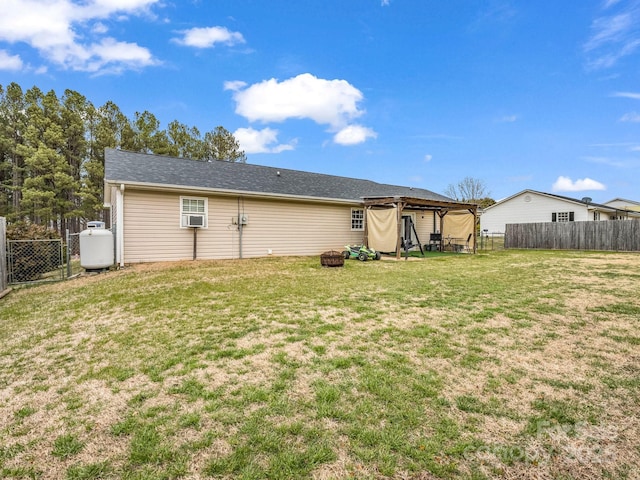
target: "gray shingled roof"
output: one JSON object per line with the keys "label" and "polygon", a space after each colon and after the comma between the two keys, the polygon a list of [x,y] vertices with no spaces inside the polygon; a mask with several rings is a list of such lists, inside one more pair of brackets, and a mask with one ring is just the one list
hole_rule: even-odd
{"label": "gray shingled roof", "polygon": [[451,198],[423,189],[377,183],[373,181],[242,163],[235,163],[219,161],[207,162],[111,149],[106,149],[105,154],[105,181],[116,183],[142,183],[159,185],[191,187],[216,190],[235,191],[359,201],[363,198],[401,196],[440,201],[453,202]]}

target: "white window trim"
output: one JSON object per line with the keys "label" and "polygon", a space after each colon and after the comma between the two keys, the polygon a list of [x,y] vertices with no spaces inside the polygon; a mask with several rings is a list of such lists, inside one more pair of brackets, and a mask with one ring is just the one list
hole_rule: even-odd
{"label": "white window trim", "polygon": [[[180,196],[179,207],[179,225],[181,229],[187,229],[191,227],[186,226],[184,219],[187,215],[198,215],[204,217],[204,222],[203,226],[198,228],[208,229],[208,197]],[[204,205],[204,213],[196,212],[183,212],[183,200],[192,200],[203,201]]]}
{"label": "white window trim", "polygon": [[[364,209],[365,208],[351,208],[351,214],[350,218],[351,226],[351,231],[364,231],[365,218]],[[354,228],[354,220],[361,220],[362,227],[358,228]],[[357,212],[361,212],[362,217],[360,218],[354,218],[354,214]]]}

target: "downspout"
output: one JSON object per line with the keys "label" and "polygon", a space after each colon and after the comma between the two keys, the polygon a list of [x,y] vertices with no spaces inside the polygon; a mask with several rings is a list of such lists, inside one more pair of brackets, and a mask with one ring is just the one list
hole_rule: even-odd
{"label": "downspout", "polygon": [[116,253],[117,257],[116,261],[118,262],[120,267],[124,267],[124,254],[125,250],[124,241],[124,195],[125,185],[121,183],[119,188],[116,192],[116,206],[117,216],[116,227],[117,249]]}
{"label": "downspout", "polygon": [[239,237],[239,259],[243,259],[243,225],[241,209],[241,202],[242,198],[238,196],[237,203],[237,218]]}

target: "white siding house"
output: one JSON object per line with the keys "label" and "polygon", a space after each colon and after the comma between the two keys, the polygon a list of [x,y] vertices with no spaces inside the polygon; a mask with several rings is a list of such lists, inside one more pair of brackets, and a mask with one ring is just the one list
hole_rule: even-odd
{"label": "white siding house", "polygon": [[485,209],[480,218],[481,229],[490,233],[504,233],[506,224],[557,222],[582,221],[599,221],[623,218],[640,217],[640,214],[601,204],[596,204],[584,199],[577,199],[531,190],[524,190],[497,203]]}
{"label": "white siding house", "polygon": [[618,198],[608,201],[603,204],[614,208],[635,211],[640,211],[640,202],[626,199]]}

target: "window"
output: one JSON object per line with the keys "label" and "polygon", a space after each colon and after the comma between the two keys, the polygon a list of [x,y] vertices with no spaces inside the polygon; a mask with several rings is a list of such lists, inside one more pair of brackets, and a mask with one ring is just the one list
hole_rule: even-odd
{"label": "window", "polygon": [[200,227],[207,228],[207,198],[189,197],[181,197],[180,199],[181,227],[185,228],[188,227]]}
{"label": "window", "polygon": [[552,222],[561,222],[561,223],[574,221],[574,212],[553,212],[552,215]]}
{"label": "window", "polygon": [[351,230],[364,230],[364,209],[351,209]]}
{"label": "window", "polygon": [[601,219],[600,212],[598,211],[594,211],[593,214],[593,220],[595,221],[599,221]]}

